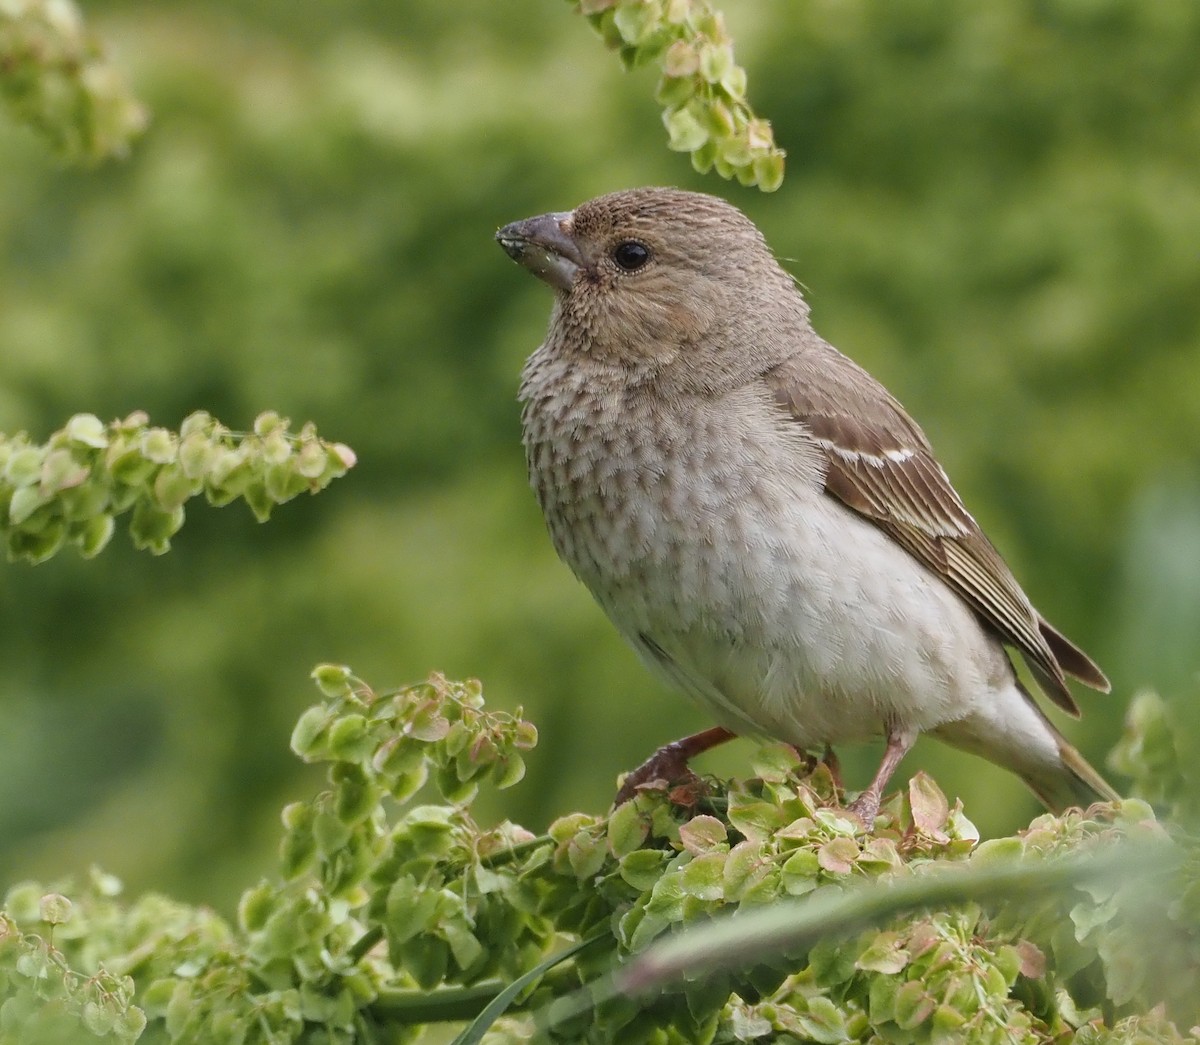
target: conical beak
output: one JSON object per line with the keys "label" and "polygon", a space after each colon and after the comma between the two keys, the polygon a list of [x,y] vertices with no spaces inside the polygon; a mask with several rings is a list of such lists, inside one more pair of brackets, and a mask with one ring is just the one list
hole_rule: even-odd
{"label": "conical beak", "polygon": [[564,292],[570,291],[584,263],[576,244],[570,233],[573,212],[555,212],[515,222],[500,229],[496,234],[496,240],[513,260],[553,287]]}

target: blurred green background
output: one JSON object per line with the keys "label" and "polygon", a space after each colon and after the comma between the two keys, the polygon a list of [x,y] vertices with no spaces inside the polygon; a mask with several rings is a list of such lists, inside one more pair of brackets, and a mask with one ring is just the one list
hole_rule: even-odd
{"label": "blurred green background", "polygon": [[[356,448],[360,466],[318,498],[291,503],[262,528],[244,511],[194,508],[168,557],[134,553],[123,535],[94,563],[64,554],[41,566],[7,565],[0,600],[0,883],[103,866],[129,883],[229,909],[240,889],[272,869],[280,805],[320,785],[287,751],[292,722],[317,696],[306,675],[317,661],[343,661],[381,688],[434,671],[481,678],[492,704],[525,708],[542,732],[524,784],[487,808],[536,828],[572,808],[603,809],[617,773],[705,718],[643,671],[551,549],[525,482],[515,393],[520,363],[544,333],[550,292],[509,263],[491,240],[497,225],[633,184],[671,183],[722,194],[748,211],[807,290],[819,331],[881,378],[924,425],[959,489],[1045,614],[1097,657],[1115,682],[1112,698],[1080,692],[1085,720],[1066,729],[1094,761],[1103,760],[1135,689],[1192,690],[1200,656],[1200,11],[1194,0],[1021,0],[992,6],[933,0],[742,0],[726,10],[755,104],[789,152],[789,178],[772,197],[699,176],[664,147],[651,70],[627,76],[564,0],[91,2],[84,9],[153,111],[152,127],[127,163],[64,171],[30,132],[0,121],[0,430],[45,437],[78,410],[113,418],[140,407],[170,427],[198,407],[239,428],[270,407]],[[1018,781],[980,761],[923,741],[899,775],[926,767],[988,834],[1013,830],[1037,809]],[[726,773],[748,769],[742,741],[700,763]],[[865,782],[877,751],[843,752],[848,778]]]}

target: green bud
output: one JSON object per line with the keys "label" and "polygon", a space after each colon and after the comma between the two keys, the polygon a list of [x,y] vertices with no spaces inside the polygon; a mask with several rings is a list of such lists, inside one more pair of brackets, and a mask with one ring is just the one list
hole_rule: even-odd
{"label": "green bud", "polygon": [[4,479],[14,487],[21,488],[40,482],[43,460],[46,452],[40,447],[23,447],[12,452],[9,456],[4,469]]}
{"label": "green bud", "polygon": [[698,71],[700,63],[699,55],[695,48],[684,40],[676,40],[666,51],[663,58],[663,72],[665,77],[672,78],[691,78]]}
{"label": "green bud", "polygon": [[89,477],[89,469],[76,461],[69,450],[60,448],[50,451],[44,459],[41,472],[40,487],[43,494],[48,496],[78,486]]}
{"label": "green bud", "polygon": [[317,665],[311,673],[311,677],[324,695],[333,698],[349,695],[351,690],[350,681],[352,677],[351,670],[347,665],[326,664]]}
{"label": "green bud", "polygon": [[264,881],[254,888],[246,890],[242,895],[237,908],[238,925],[245,932],[254,932],[262,928],[273,911],[276,899],[276,890]]}
{"label": "green bud", "polygon": [[646,40],[659,27],[661,13],[654,4],[641,2],[626,2],[618,5],[613,14],[613,23],[623,42],[635,46]]}
{"label": "green bud", "polygon": [[283,428],[276,428],[269,431],[262,439],[262,457],[267,463],[277,465],[286,462],[292,454],[292,446]]}
{"label": "green bud", "polygon": [[648,834],[649,826],[636,801],[630,801],[619,806],[609,817],[606,834],[609,851],[618,860],[641,847]]}
{"label": "green bud", "polygon": [[327,452],[320,442],[314,439],[304,441],[295,457],[295,467],[299,475],[307,479],[318,479],[325,470],[327,462]]}
{"label": "green bud", "polygon": [[71,530],[71,539],[79,548],[79,553],[86,559],[92,559],[102,552],[113,538],[113,531],[117,528],[113,518],[104,511],[103,514],[93,516]]}
{"label": "green bud", "polygon": [[309,803],[297,801],[285,805],[280,814],[282,824],[288,831],[303,830],[310,830],[315,816],[315,812]]}
{"label": "green bud", "polygon": [[262,439],[281,429],[286,429],[287,421],[274,411],[264,411],[257,416],[253,425],[254,434]]}
{"label": "green bud", "polygon": [[343,476],[348,470],[356,465],[357,461],[356,455],[350,447],[341,443],[336,443],[326,446],[327,458],[326,467],[320,478],[322,485],[327,484],[331,479]]}
{"label": "green bud", "polygon": [[745,97],[747,86],[747,75],[743,67],[732,64],[719,81],[720,85],[733,100],[742,101]]}
{"label": "green bud", "polygon": [[40,920],[51,925],[60,925],[69,919],[72,909],[72,903],[68,898],[58,893],[48,893],[41,897],[39,903]]}
{"label": "green bud", "polygon": [[171,462],[175,459],[177,450],[177,439],[173,432],[163,428],[150,428],[143,433],[139,442],[141,453],[147,460],[159,464],[165,464]]}
{"label": "green bud", "polygon": [[257,520],[261,523],[268,520],[273,510],[275,503],[268,493],[263,482],[252,480],[241,494]]}
{"label": "green bud", "polygon": [[165,512],[172,512],[180,508],[183,504],[200,490],[202,483],[200,479],[189,478],[178,463],[171,463],[162,467],[156,477],[153,485],[154,495],[159,508]]}
{"label": "green bud", "polygon": [[73,443],[98,449],[103,449],[107,447],[109,442],[106,426],[93,414],[76,414],[70,419],[65,427],[64,432],[68,440]]}
{"label": "green bud", "polygon": [[293,730],[290,741],[292,751],[307,762],[323,756],[328,749],[328,744],[325,732],[332,720],[332,713],[325,705],[312,706],[302,714]]}
{"label": "green bud", "polygon": [[84,1025],[90,1033],[99,1038],[107,1037],[115,1025],[117,1014],[113,1000],[106,1005],[94,1000],[89,1000],[83,1005],[82,1016]]}
{"label": "green bud", "polygon": [[366,719],[363,715],[352,713],[338,718],[329,729],[329,749],[335,758],[342,761],[356,761],[369,753],[372,747],[372,739],[368,730]]}
{"label": "green bud", "polygon": [[781,186],[784,176],[784,154],[778,151],[766,156],[757,157],[753,162],[753,167],[757,183],[760,189],[765,192],[774,192]]}
{"label": "green bud", "polygon": [[15,526],[19,526],[31,517],[33,513],[45,503],[46,499],[36,486],[19,486],[13,493],[9,503],[9,522]]}
{"label": "green bud", "polygon": [[139,443],[122,438],[112,442],[106,451],[105,458],[108,469],[114,481],[130,486],[140,486],[156,469],[155,463],[144,456]]}
{"label": "green bud", "polygon": [[311,831],[292,831],[284,835],[280,845],[280,871],[286,880],[292,880],[304,873],[311,867],[316,857],[316,842]]}
{"label": "green bud", "polygon": [[700,103],[700,111],[697,115],[705,125],[712,136],[722,138],[735,134],[737,129],[737,122],[733,111],[720,98],[710,98],[706,104]]}
{"label": "green bud", "polygon": [[134,508],[130,524],[130,532],[135,546],[140,550],[149,550],[153,554],[162,554],[169,550],[171,538],[183,525],[185,515],[182,506],[165,512],[146,500],[139,500]]}
{"label": "green bud", "polygon": [[213,419],[207,411],[196,411],[186,417],[181,424],[180,429],[181,440],[186,441],[190,438],[200,437],[207,442],[214,425]]}
{"label": "green bud", "polygon": [[100,479],[93,479],[68,490],[63,491],[59,498],[60,511],[67,522],[81,522],[86,521],[102,512],[109,505],[110,491],[107,485]]}
{"label": "green bud", "polygon": [[664,109],[673,110],[684,106],[694,95],[696,88],[696,81],[693,76],[675,77],[665,75],[660,79],[655,96],[656,100]]}
{"label": "green bud", "polygon": [[379,790],[368,782],[365,778],[361,776],[357,779],[344,779],[340,781],[335,792],[335,812],[337,817],[345,823],[351,824],[360,822],[368,817],[377,806],[380,797]]}
{"label": "green bud", "polygon": [[695,152],[705,145],[709,137],[708,131],[689,106],[664,112],[663,121],[668,133],[670,150],[683,152]]}
{"label": "green bud", "polygon": [[735,67],[732,49],[728,44],[712,45],[705,44],[700,50],[698,61],[700,75],[710,84],[719,84],[731,69]]}
{"label": "green bud", "polygon": [[201,479],[208,473],[217,455],[217,448],[205,432],[194,430],[181,439],[178,457],[180,470],[190,479]]}
{"label": "green bud", "polygon": [[50,559],[60,549],[66,538],[66,526],[63,520],[44,514],[41,518],[36,516],[27,523],[37,523],[36,528],[13,529],[8,536],[8,548],[10,556],[15,559],[22,559],[34,565]]}
{"label": "green bud", "polygon": [[691,159],[692,166],[698,173],[705,174],[712,169],[717,153],[716,144],[710,140],[699,149],[692,152]]}
{"label": "green bud", "polygon": [[510,752],[500,756],[492,767],[492,781],[497,790],[503,790],[513,786],[518,783],[524,778],[526,771],[526,766],[522,757],[514,752]]}
{"label": "green bud", "polygon": [[334,855],[345,846],[351,835],[351,825],[344,822],[332,812],[323,810],[318,812],[314,821],[312,835],[320,852],[327,857]]}
{"label": "green bud", "polygon": [[751,162],[751,155],[748,145],[742,136],[723,138],[719,145],[719,154],[722,159],[736,168],[746,167],[752,183],[753,177],[753,171],[750,166]]}
{"label": "green bud", "polygon": [[264,484],[267,495],[277,504],[283,503],[309,489],[309,482],[296,471],[294,459],[282,464],[271,464],[266,471]]}

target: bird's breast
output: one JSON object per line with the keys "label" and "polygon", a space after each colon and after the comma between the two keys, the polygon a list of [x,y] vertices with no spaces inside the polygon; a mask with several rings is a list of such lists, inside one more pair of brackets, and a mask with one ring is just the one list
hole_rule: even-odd
{"label": "bird's breast", "polygon": [[821,476],[801,428],[780,425],[768,396],[746,388],[722,397],[666,397],[628,388],[606,388],[567,371],[554,382],[525,380],[523,421],[528,472],[557,551],[623,629],[656,626],[664,616],[682,627],[702,616],[720,620],[726,629],[742,630],[768,614],[770,599],[763,582],[796,555],[797,520],[807,505],[820,497]]}

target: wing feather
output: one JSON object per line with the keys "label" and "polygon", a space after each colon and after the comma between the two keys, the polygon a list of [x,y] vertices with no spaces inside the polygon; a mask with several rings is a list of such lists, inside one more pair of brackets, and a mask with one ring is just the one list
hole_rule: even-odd
{"label": "wing feather", "polygon": [[850,360],[823,343],[769,371],[765,377],[773,393],[794,420],[804,425],[828,457],[825,491],[876,524],[963,597],[993,631],[1022,654],[1052,700],[1073,715],[1079,710],[1066,684],[1064,670],[1097,689],[1109,688],[1100,668],[1041,618],[1000,556],[966,508],[937,461],[923,432],[881,385]]}

